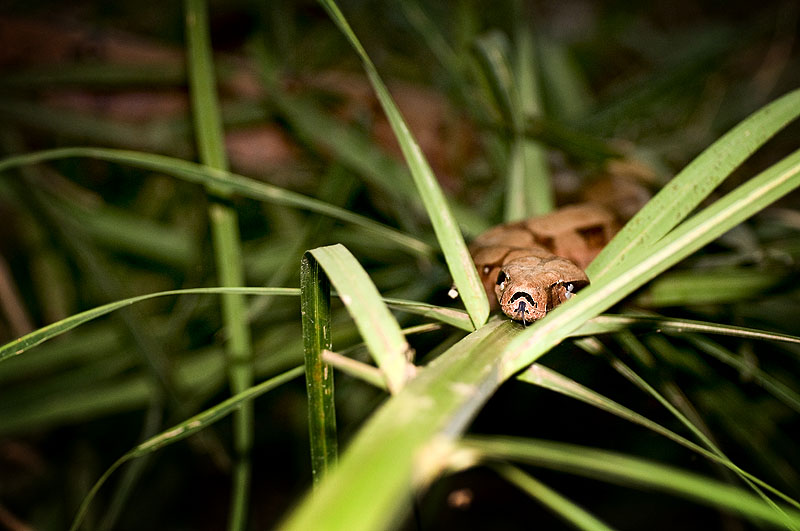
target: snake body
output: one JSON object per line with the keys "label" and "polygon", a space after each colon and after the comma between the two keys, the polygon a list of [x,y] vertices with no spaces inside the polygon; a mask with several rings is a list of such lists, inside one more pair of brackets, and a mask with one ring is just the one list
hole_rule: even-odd
{"label": "snake body", "polygon": [[604,207],[590,202],[564,207],[550,214],[494,227],[477,237],[469,247],[493,309],[499,308],[510,318],[527,323],[540,319],[550,310],[562,303],[590,283],[584,269],[617,232],[618,224],[613,214]]}

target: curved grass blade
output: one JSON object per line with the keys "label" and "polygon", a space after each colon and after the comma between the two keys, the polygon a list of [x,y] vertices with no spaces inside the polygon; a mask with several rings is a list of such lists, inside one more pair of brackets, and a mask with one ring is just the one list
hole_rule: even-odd
{"label": "curved grass blade", "polygon": [[491,466],[498,474],[540,502],[563,519],[579,529],[597,531],[612,531],[612,529],[583,508],[513,465],[502,463]]}
{"label": "curved grass blade", "polygon": [[241,408],[242,404],[249,402],[266,392],[271,390],[298,377],[303,374],[303,367],[300,366],[253,386],[198,414],[141,443],[121,457],[101,476],[83,500],[70,528],[73,531],[79,528],[92,501],[99,490],[115,470],[132,459],[146,455],[190,436],[218,421],[235,411]]}
{"label": "curved grass blade", "polygon": [[497,356],[522,327],[506,320],[492,319],[488,324],[463,339],[428,365],[397,394],[389,398],[358,433],[342,457],[335,473],[300,505],[279,528],[302,531],[323,527],[328,530],[354,531],[390,528],[410,502],[411,489],[423,486],[448,466],[447,444],[466,427],[476,412],[476,404],[484,403],[501,382],[497,370]]}
{"label": "curved grass blade", "polygon": [[635,304],[651,308],[659,307],[722,304],[744,300],[754,300],[760,295],[775,288],[788,279],[792,273],[791,269],[773,267],[765,268],[725,267],[708,270],[693,270],[669,272],[656,279],[641,293],[636,296]]}
{"label": "curved grass blade", "polygon": [[[630,263],[625,274],[590,285],[577,297],[555,309],[542,320],[524,330],[514,323],[493,321],[468,336],[421,371],[400,393],[389,399],[361,431],[341,460],[338,469],[314,495],[299,506],[285,523],[285,528],[303,530],[324,522],[329,529],[383,529],[397,516],[412,488],[422,486],[442,469],[440,460],[433,457],[442,454],[442,446],[462,432],[466,424],[499,384],[534,361],[591,317],[610,306],[657,274],[690,254],[768,204],[800,185],[800,155],[799,151],[770,168],[682,225],[667,238]],[[767,507],[768,517],[775,518],[775,513]]]}
{"label": "curved grass blade", "polygon": [[521,461],[533,465],[594,478],[623,485],[635,485],[671,493],[707,504],[719,507],[753,520],[757,520],[777,526],[800,527],[800,511],[782,506],[782,513],[777,511],[752,494],[743,490],[700,475],[639,458],[604,450],[563,443],[533,439],[473,437],[466,437],[461,444],[466,448],[473,450],[485,459],[497,459]]}
{"label": "curved grass blade", "polygon": [[703,337],[692,335],[687,339],[700,350],[747,375],[765,390],[796,412],[800,414],[800,394],[790,388],[758,367],[752,366],[720,345]]}
{"label": "curved grass blade", "polygon": [[734,190],[682,224],[656,244],[639,251],[628,260],[624,270],[616,270],[614,275],[609,275],[593,283],[582,291],[580,296],[556,308],[543,319],[530,327],[509,345],[510,356],[504,358],[504,373],[510,375],[527,366],[588,320],[611,306],[652,278],[715,239],[725,232],[800,185],[800,150],[790,155]]}
{"label": "curved grass blade", "polygon": [[[126,306],[157,297],[195,294],[212,294],[235,293],[246,295],[300,296],[300,288],[248,287],[208,287],[171,290],[146,294],[112,302],[74,315],[36,330],[4,345],[0,346],[0,362],[24,352],[44,342],[85,323]],[[426,316],[467,331],[472,330],[470,318],[461,310],[435,306],[427,304],[397,299],[384,299],[387,305],[411,313]]]}
{"label": "curved grass blade", "polygon": [[305,256],[312,257],[324,270],[356,325],[376,363],[382,371],[391,392],[396,393],[404,386],[411,374],[412,366],[409,361],[410,348],[397,322],[389,311],[371,280],[359,263],[344,246],[338,244],[309,250]]}
{"label": "curved grass blade", "polygon": [[196,294],[224,294],[229,293],[257,295],[299,296],[300,290],[296,288],[276,288],[264,287],[260,288],[234,287],[214,287],[212,288],[196,288],[172,290],[146,294],[109,303],[74,315],[36,330],[0,347],[0,362],[20,354],[35,346],[87,322],[129,305],[142,301],[158,297],[177,295]]}
{"label": "curved grass blade", "polygon": [[[707,448],[719,458],[721,463],[739,475],[763,500],[777,511],[782,511],[758,486],[764,482],[753,480],[737,468],[715,443],[709,428],[688,399],[674,382],[668,381],[662,384],[665,397],[660,393],[643,378],[615,356],[606,352],[604,346],[595,338],[586,338],[578,342],[580,347],[594,354],[604,354],[614,369],[630,382],[656,400],[687,428]],[[636,356],[642,359],[652,358],[651,352],[656,351],[662,354],[674,351],[674,347],[663,336],[652,336],[648,346],[643,345],[631,331],[623,331],[616,336],[619,343]],[[797,502],[790,499],[770,486],[765,487],[796,506]]]}
{"label": "curved grass blade", "polygon": [[586,336],[618,332],[629,329],[652,329],[657,332],[678,335],[692,333],[699,333],[730,336],[751,339],[766,340],[800,344],[800,337],[786,334],[744,327],[701,321],[658,316],[632,315],[621,314],[617,315],[605,314],[593,318],[569,335],[574,336]]}
{"label": "curved grass blade", "polygon": [[647,248],[670,231],[693,210],[737,167],[770,138],[800,115],[800,89],[789,93],[765,106],[737,125],[698,156],[667,184],[643,209],[638,212],[603,250],[587,269],[588,276],[594,281],[616,273],[623,262],[631,259],[632,252],[636,247]]}
{"label": "curved grass blade", "polygon": [[704,457],[727,468],[743,478],[762,488],[768,490],[788,503],[800,508],[798,502],[756,477],[740,468],[715,447],[709,450],[683,437],[661,425],[596,392],[561,374],[535,362],[527,369],[518,375],[517,379],[570,397],[607,412],[652,431],[667,438]]}
{"label": "curved grass blade", "polygon": [[509,43],[505,34],[498,30],[493,30],[475,40],[475,49],[486,80],[497,105],[497,109],[505,122],[511,125],[512,129],[517,132],[521,130],[524,116],[518,112],[521,108],[520,101],[520,96],[514,81],[514,77],[509,56]]}
{"label": "curved grass blade", "polygon": [[441,322],[469,332],[473,330],[473,326],[468,314],[462,310],[446,307],[441,307],[429,304],[413,301],[389,298],[383,298],[384,302],[390,307],[399,310],[431,318]]}
{"label": "curved grass blade", "polygon": [[393,130],[410,170],[441,247],[453,279],[468,312],[476,328],[484,324],[488,318],[489,308],[487,297],[459,228],[451,213],[450,208],[434,175],[418,144],[393,101],[376,68],[335,3],[331,0],[319,0],[359,56],[369,79]]}
{"label": "curved grass blade", "polygon": [[0,161],[0,172],[19,166],[57,159],[82,157],[124,164],[143,169],[157,171],[189,182],[203,185],[208,187],[225,189],[231,193],[269,203],[299,208],[332,217],[361,227],[380,237],[396,243],[399,247],[415,255],[428,257],[433,256],[434,250],[430,245],[409,235],[360,215],[313,198],[229,172],[168,156],[125,150],[84,147],[72,147],[47,150],[8,157]]}

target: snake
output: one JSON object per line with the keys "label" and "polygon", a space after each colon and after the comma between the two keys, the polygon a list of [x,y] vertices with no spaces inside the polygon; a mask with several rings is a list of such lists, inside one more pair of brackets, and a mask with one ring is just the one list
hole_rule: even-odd
{"label": "snake", "polygon": [[549,214],[493,227],[475,238],[469,246],[469,250],[488,296],[492,310],[500,309],[505,315],[524,324],[533,322],[544,317],[546,313],[569,299],[590,283],[584,270],[619,229],[619,221],[609,209],[597,203],[581,203],[563,207]]}

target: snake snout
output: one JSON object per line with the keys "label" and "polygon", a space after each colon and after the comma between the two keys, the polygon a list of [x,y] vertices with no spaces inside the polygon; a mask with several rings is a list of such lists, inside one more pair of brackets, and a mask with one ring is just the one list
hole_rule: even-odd
{"label": "snake snout", "polygon": [[504,313],[513,319],[524,322],[531,322],[541,318],[545,312],[545,308],[540,308],[536,298],[530,293],[524,290],[515,290],[502,306]]}

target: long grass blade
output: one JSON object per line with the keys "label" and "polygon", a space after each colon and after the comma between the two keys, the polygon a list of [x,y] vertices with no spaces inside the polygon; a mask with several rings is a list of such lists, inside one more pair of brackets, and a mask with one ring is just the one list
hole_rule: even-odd
{"label": "long grass blade", "polygon": [[410,503],[410,489],[422,487],[448,466],[448,443],[464,429],[476,412],[476,405],[486,401],[499,383],[497,369],[497,355],[521,328],[508,321],[493,319],[485,326],[467,336],[427,366],[396,395],[392,396],[370,419],[353,440],[341,459],[335,473],[294,511],[281,528],[288,530],[316,529],[323,525],[328,530],[354,531],[390,528]]}
{"label": "long grass blade", "polygon": [[650,461],[613,452],[565,443],[533,439],[474,437],[467,437],[462,444],[467,448],[473,450],[486,459],[499,459],[520,461],[538,466],[599,479],[623,485],[640,486],[697,500],[703,503],[720,507],[735,514],[781,527],[788,526],[796,528],[800,525],[800,511],[787,507],[782,507],[783,512],[776,511],[757,497],[739,488],[689,472]]}
{"label": "long grass blade", "polygon": [[679,335],[691,333],[698,333],[720,335],[743,338],[800,344],[800,337],[776,332],[710,322],[659,316],[623,314],[618,315],[606,314],[595,317],[587,322],[570,335],[575,336],[586,336],[611,333],[631,329],[648,329],[674,335]]}
{"label": "long grass blade", "polygon": [[687,339],[700,350],[747,375],[765,390],[796,412],[800,415],[800,394],[759,368],[753,366],[720,345],[701,336],[691,335]]}
{"label": "long grass blade", "polygon": [[612,529],[586,510],[528,474],[513,465],[502,463],[491,466],[497,473],[533,498],[538,500],[549,509],[578,529],[597,531],[611,531]]}
{"label": "long grass blade", "polygon": [[384,302],[390,307],[399,310],[431,318],[444,323],[469,332],[473,330],[472,322],[467,314],[462,310],[412,301],[390,298],[384,298]]}
{"label": "long grass blade", "polygon": [[412,367],[409,362],[410,348],[397,322],[386,307],[372,281],[358,262],[344,246],[339,244],[331,246],[322,247],[309,251],[306,256],[311,256],[324,270],[346,308],[354,320],[373,358],[383,373],[390,391],[396,393],[401,389],[412,374]]}
{"label": "long grass blade", "polygon": [[125,150],[85,147],[72,147],[47,150],[6,157],[0,161],[0,173],[11,168],[58,159],[81,157],[107,161],[159,172],[190,182],[214,188],[224,189],[233,194],[273,204],[293,207],[325,215],[364,228],[376,236],[395,243],[400,248],[415,255],[430,256],[434,254],[433,248],[427,243],[363,216],[310,197],[236,174],[180,159],[161,155]]}
{"label": "long grass blade", "polygon": [[587,273],[593,281],[601,280],[608,275],[616,273],[623,262],[631,259],[632,252],[637,248],[647,248],[670,231],[693,210],[737,167],[770,138],[800,115],[800,90],[795,90],[765,106],[737,125],[709,147],[689,164],[642,209],[630,221],[603,250],[587,269]]}
{"label": "long grass blade", "polygon": [[595,282],[581,292],[581,296],[557,308],[518,337],[508,348],[515,353],[507,358],[504,372],[510,375],[531,363],[592,317],[614,304],[646,282],[779,198],[800,186],[800,151],[797,151],[761,173],[688,220],[656,244],[630,257],[624,270]]}
{"label": "long grass blade", "polygon": [[553,370],[535,363],[519,375],[517,379],[570,397],[612,414],[630,422],[639,425],[675,442],[713,462],[720,464],[755,485],[768,490],[788,503],[800,507],[796,501],[755,476],[741,469],[714,446],[709,450],[697,444],[653,421]]}
{"label": "long grass blade", "polygon": [[489,307],[485,292],[458,226],[451,213],[450,208],[427,161],[380,77],[376,68],[335,3],[331,0],[320,0],[323,5],[359,56],[371,83],[392,127],[408,165],[441,247],[455,284],[475,327],[483,325],[488,317]]}
{"label": "long grass blade", "polygon": [[323,360],[323,352],[330,351],[332,347],[330,324],[330,282],[318,262],[306,253],[301,260],[301,311],[306,388],[308,403],[308,420],[313,484],[318,486],[335,466],[338,456],[338,442],[336,430],[336,413],[334,397],[334,373],[331,366]]}
{"label": "long grass blade", "polygon": [[213,288],[194,288],[164,291],[146,294],[112,302],[71,316],[36,330],[0,347],[0,362],[23,353],[31,348],[85,323],[124,307],[143,301],[158,297],[194,294],[221,294],[262,295],[297,296],[301,293],[298,288],[281,288],[259,287],[254,288],[240,287],[215,287]]}
{"label": "long grass blade", "polygon": [[249,388],[202,412],[152,437],[138,445],[115,462],[98,480],[83,500],[70,528],[73,531],[79,529],[91,503],[99,490],[112,474],[121,466],[132,459],[146,455],[186,438],[222,419],[259,396],[303,374],[303,367],[297,367]]}

